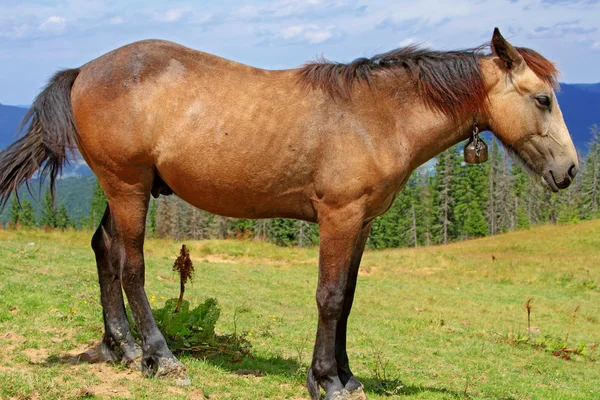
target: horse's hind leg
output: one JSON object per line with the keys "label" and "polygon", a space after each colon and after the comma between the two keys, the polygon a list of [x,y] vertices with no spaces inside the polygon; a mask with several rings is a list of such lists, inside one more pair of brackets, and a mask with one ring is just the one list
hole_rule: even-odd
{"label": "horse's hind leg", "polygon": [[131,334],[129,322],[126,316],[120,278],[120,272],[117,266],[110,262],[109,252],[112,246],[113,239],[110,209],[108,205],[101,222],[92,239],[92,245],[96,258],[100,287],[105,329],[104,336],[99,348],[90,350],[82,355],[83,360],[91,362],[121,362],[132,365],[140,359],[142,355],[141,349]]}
{"label": "horse's hind leg", "polygon": [[121,283],[127,297],[142,340],[142,370],[148,375],[176,379],[178,383],[185,384],[189,383],[184,366],[173,356],[156,324],[144,289],[145,273],[143,250],[146,216],[154,173],[153,169],[145,171],[128,171],[122,175],[135,179],[132,183],[125,182],[115,177],[109,180],[110,184],[105,189],[110,209],[111,217],[112,240],[109,252],[110,261],[120,272]]}

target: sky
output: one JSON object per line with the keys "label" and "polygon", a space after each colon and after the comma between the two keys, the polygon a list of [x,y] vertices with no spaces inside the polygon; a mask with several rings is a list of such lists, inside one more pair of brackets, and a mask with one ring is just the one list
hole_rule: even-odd
{"label": "sky", "polygon": [[330,60],[347,61],[415,43],[442,50],[469,48],[489,42],[494,28],[499,27],[504,36],[515,45],[532,48],[557,63],[562,73],[561,81],[571,83],[600,83],[600,0],[327,0],[225,0],[179,1],[135,0],[0,0],[0,104],[28,105],[50,76],[59,69],[79,66],[113,49],[134,41],[151,38],[171,40],[187,46],[261,68],[274,69],[294,68],[321,55]]}

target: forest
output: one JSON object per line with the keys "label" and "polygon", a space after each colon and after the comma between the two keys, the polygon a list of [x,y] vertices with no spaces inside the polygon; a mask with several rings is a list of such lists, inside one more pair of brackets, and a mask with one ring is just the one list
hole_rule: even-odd
{"label": "forest", "polygon": [[[427,164],[414,171],[404,189],[399,193],[388,212],[375,219],[368,244],[370,248],[412,247],[446,243],[522,229],[537,225],[576,222],[600,217],[600,129],[595,125],[590,128],[591,136],[586,154],[581,156],[578,176],[568,190],[553,194],[541,187],[518,162],[514,162],[493,137],[489,149],[489,159],[485,164],[471,165],[462,162],[462,147],[455,146],[440,154],[433,165]],[[303,221],[280,219],[249,220],[228,218],[214,215],[191,206],[175,196],[161,197],[151,200],[147,221],[147,236],[180,240],[189,239],[233,238],[263,240],[286,246],[310,246],[318,243],[319,238],[317,225]],[[15,198],[11,199],[7,227],[92,230],[98,225],[106,207],[106,197],[95,179],[89,196],[78,196],[89,200],[89,212],[76,215],[63,202],[55,203],[48,187],[36,210],[26,194],[20,194],[20,202]]]}

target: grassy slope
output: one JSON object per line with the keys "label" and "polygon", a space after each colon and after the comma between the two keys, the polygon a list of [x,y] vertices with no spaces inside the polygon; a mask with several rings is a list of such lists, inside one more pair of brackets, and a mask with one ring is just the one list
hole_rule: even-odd
{"label": "grassy slope", "polygon": [[[569,347],[600,342],[600,288],[600,252],[600,221],[572,225],[541,228],[445,246],[416,249],[372,251],[365,254],[349,331],[350,360],[354,371],[364,383],[370,399],[389,398],[374,391],[384,374],[389,384],[397,379],[403,381],[402,398],[437,399],[470,397],[475,398],[538,399],[574,399],[599,398],[598,379],[600,375],[600,350],[590,357],[575,357],[569,362],[527,345],[513,345],[502,338],[524,332],[527,326],[524,302],[533,297],[532,325],[540,328],[541,334],[564,339],[575,306],[581,306],[569,335]],[[177,389],[166,382],[142,378],[139,373],[108,365],[68,365],[63,355],[85,349],[100,338],[103,327],[93,255],[89,247],[89,234],[0,231],[0,398],[44,398],[103,397],[248,399],[305,397],[304,374],[309,363],[316,324],[315,290],[317,273],[317,249],[280,248],[250,241],[209,241],[188,243],[197,271],[193,284],[186,291],[186,298],[194,304],[209,296],[216,296],[224,310],[217,330],[232,333],[234,308],[244,306],[251,310],[238,316],[237,329],[246,331],[253,346],[253,357],[239,362],[227,356],[204,360],[181,356],[189,371],[193,385]],[[170,271],[180,243],[153,239],[147,243],[147,293],[155,305],[178,294],[178,283]],[[260,370],[265,376],[239,376],[239,369]]]}

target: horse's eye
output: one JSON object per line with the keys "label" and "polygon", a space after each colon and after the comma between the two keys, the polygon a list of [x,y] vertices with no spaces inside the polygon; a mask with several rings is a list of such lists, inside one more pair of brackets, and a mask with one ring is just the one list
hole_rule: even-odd
{"label": "horse's eye", "polygon": [[538,105],[542,107],[547,108],[550,106],[551,102],[550,97],[545,95],[542,95],[535,97],[535,99]]}

